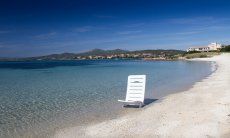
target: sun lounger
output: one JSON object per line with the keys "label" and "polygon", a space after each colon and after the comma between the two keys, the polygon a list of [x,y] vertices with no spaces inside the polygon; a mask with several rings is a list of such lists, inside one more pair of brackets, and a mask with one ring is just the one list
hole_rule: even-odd
{"label": "sun lounger", "polygon": [[145,87],[146,81],[146,75],[131,75],[129,76],[128,77],[128,81],[127,88],[126,99],[124,100],[118,100],[119,102],[123,102],[124,104],[124,106],[131,105],[139,105],[139,108],[143,106],[144,102]]}

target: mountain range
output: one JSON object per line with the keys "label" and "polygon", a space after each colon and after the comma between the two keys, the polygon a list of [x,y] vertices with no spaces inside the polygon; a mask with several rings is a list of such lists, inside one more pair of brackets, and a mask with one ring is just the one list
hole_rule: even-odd
{"label": "mountain range", "polygon": [[89,51],[80,53],[69,53],[53,54],[42,56],[33,57],[21,58],[0,58],[0,61],[19,61],[36,60],[70,60],[77,59],[77,57],[97,56],[107,56],[123,54],[151,54],[156,56],[163,55],[168,56],[172,56],[180,54],[184,54],[185,52],[186,51],[178,50],[172,50],[174,49],[166,50],[161,49],[153,50],[141,50],[131,51],[119,49],[111,50],[94,49]]}

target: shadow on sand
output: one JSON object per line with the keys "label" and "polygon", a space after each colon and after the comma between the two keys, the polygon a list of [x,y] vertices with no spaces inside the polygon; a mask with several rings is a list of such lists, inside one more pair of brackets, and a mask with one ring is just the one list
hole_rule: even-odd
{"label": "shadow on sand", "polygon": [[[144,107],[158,100],[159,99],[153,99],[147,98],[145,99],[144,100],[144,105],[141,106]],[[123,107],[128,108],[139,108],[139,105],[126,105]]]}

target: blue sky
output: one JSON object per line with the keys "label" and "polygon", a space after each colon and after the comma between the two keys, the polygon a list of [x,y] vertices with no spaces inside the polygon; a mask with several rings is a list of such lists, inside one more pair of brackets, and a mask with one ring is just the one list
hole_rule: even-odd
{"label": "blue sky", "polygon": [[195,46],[206,45],[211,42],[217,42],[229,44],[230,38],[230,1],[224,0],[142,0],[0,0],[0,57],[23,57],[44,55],[56,53],[70,52],[77,53],[82,52],[96,48],[107,49],[114,49],[118,48],[128,50],[151,49],[180,49],[184,50],[190,46]]}

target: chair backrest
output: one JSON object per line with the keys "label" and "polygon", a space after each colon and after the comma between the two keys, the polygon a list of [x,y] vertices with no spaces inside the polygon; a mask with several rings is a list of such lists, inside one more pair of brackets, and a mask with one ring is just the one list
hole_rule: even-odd
{"label": "chair backrest", "polygon": [[135,101],[144,102],[145,87],[146,81],[146,75],[129,75],[128,78],[127,90],[126,97],[126,101]]}

